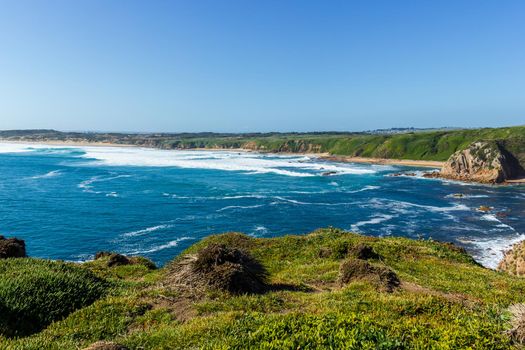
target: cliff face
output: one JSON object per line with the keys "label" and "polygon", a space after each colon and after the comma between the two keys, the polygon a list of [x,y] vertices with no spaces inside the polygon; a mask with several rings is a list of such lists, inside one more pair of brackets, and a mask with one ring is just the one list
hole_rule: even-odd
{"label": "cliff face", "polygon": [[505,253],[504,257],[498,266],[498,270],[506,272],[513,275],[520,276],[525,276],[525,241],[520,242],[515,244],[510,250]]}
{"label": "cliff face", "polygon": [[441,170],[440,175],[441,177],[466,181],[472,181],[484,183],[500,183],[518,177],[523,173],[523,169],[514,156],[503,148],[495,141],[479,141],[471,144],[467,149],[456,152],[450,157]]}

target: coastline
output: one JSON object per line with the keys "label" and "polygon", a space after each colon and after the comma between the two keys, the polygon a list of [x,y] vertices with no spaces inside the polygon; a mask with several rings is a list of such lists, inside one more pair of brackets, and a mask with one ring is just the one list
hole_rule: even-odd
{"label": "coastline", "polygon": [[[287,155],[301,155],[315,157],[329,161],[349,163],[361,163],[385,165],[394,165],[411,166],[435,168],[440,168],[445,162],[418,160],[394,159],[372,158],[345,156],[337,156],[326,153],[290,152],[265,152],[244,148],[202,148],[180,149],[166,149],[158,148],[163,150],[182,151],[198,151],[239,152],[268,154]],[[102,142],[70,141],[66,141],[52,140],[48,141],[22,140],[10,140],[0,139],[0,143],[25,144],[33,144],[57,146],[77,146],[82,147],[86,146],[103,147],[127,147],[148,148],[157,149],[157,148],[139,145]]]}
{"label": "coastline", "polygon": [[74,146],[82,147],[86,146],[91,147],[89,146],[100,147],[140,147],[142,146],[127,144],[121,144],[102,142],[96,142],[74,141],[62,141],[58,140],[46,141],[24,140],[12,140],[0,139],[0,143],[21,144],[49,145],[52,146],[71,146],[76,147]]}
{"label": "coastline", "polygon": [[400,159],[376,158],[357,157],[347,156],[337,156],[330,155],[321,157],[326,160],[334,161],[338,162],[359,163],[375,164],[384,165],[393,165],[412,166],[434,168],[441,168],[445,162],[439,161],[416,160]]}

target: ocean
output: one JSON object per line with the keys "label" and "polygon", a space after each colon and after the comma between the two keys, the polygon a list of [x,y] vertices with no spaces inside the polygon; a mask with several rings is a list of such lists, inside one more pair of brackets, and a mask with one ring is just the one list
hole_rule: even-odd
{"label": "ocean", "polygon": [[[422,168],[327,162],[312,156],[296,155],[277,155],[223,151],[171,151],[132,147],[59,146],[11,143],[0,143],[0,234],[25,239],[29,256],[70,261],[90,260],[98,250],[115,251],[123,254],[147,256],[161,266],[202,238],[212,234],[235,231],[255,237],[272,237],[290,234],[306,234],[318,228],[331,226],[363,234],[382,237],[399,236],[414,238],[428,238],[455,243],[465,248],[484,266],[495,268],[504,250],[525,237],[525,186],[486,186],[422,178]],[[401,171],[415,172],[416,176],[390,176]],[[478,211],[479,206],[493,207],[490,212]]]}

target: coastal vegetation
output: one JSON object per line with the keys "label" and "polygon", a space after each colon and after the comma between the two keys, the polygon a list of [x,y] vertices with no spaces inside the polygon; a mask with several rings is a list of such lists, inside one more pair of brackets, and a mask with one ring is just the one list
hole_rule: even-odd
{"label": "coastal vegetation", "polygon": [[492,140],[498,142],[518,159],[521,164],[525,164],[525,125],[514,127],[467,129],[448,129],[429,131],[414,131],[390,133],[375,133],[369,132],[355,133],[333,132],[305,133],[257,133],[235,134],[203,133],[180,133],[176,134],[164,133],[136,134],[110,133],[85,133],[63,132],[51,130],[26,130],[0,131],[0,140],[37,141],[91,142],[135,145],[168,149],[194,149],[198,148],[217,149],[242,149],[266,152],[303,152],[328,153],[332,155],[420,160],[446,161],[454,152],[467,148],[473,142],[483,140]]}
{"label": "coastal vegetation", "polygon": [[405,238],[374,238],[327,227],[306,235],[291,235],[275,238],[253,238],[238,232],[211,236],[192,246],[164,267],[157,269],[144,258],[115,264],[111,254],[102,254],[95,260],[80,264],[25,258],[0,259],[0,307],[7,308],[12,316],[26,315],[35,317],[40,328],[21,334],[11,327],[1,327],[0,349],[83,349],[98,341],[116,342],[130,349],[312,349],[316,348],[375,349],[504,349],[519,348],[523,333],[522,304],[525,300],[525,279],[505,273],[483,268],[461,249],[453,245],[430,240],[412,240]]}

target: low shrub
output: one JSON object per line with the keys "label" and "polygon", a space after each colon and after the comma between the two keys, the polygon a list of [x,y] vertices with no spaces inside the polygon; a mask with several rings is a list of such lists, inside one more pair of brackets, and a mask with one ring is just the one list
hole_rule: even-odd
{"label": "low shrub", "polygon": [[92,272],[72,264],[61,262],[27,258],[0,260],[0,334],[7,336],[24,336],[39,331],[52,322],[63,318],[75,310],[91,304],[105,294],[109,286],[107,282],[95,276]]}

